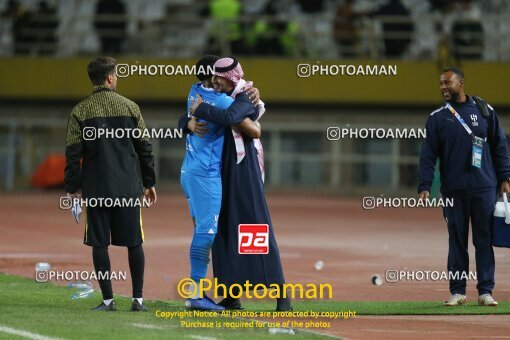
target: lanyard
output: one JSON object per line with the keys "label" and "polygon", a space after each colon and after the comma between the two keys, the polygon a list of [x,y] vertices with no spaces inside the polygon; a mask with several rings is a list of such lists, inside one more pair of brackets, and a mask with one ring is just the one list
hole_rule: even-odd
{"label": "lanyard", "polygon": [[473,133],[472,131],[459,114],[451,105],[450,103],[447,103],[446,106],[462,125],[468,133],[469,135],[473,135]]}

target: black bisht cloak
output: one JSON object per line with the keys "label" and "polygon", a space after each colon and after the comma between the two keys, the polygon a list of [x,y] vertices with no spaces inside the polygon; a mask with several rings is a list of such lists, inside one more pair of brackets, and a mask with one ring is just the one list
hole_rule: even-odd
{"label": "black bisht cloak", "polygon": [[[237,165],[237,153],[234,140],[230,126],[238,124],[247,117],[255,120],[258,116],[258,112],[249,99],[246,93],[242,92],[236,96],[235,100],[227,110],[220,110],[204,103],[200,104],[193,115],[198,118],[226,126],[222,158],[222,201],[218,224],[218,231],[212,247],[212,253],[214,277],[221,283],[228,287],[234,284],[244,285],[248,280],[251,285],[262,284],[268,286],[272,284],[281,284],[285,282],[278,248],[275,237],[272,223],[264,194],[264,187],[258,162],[257,153],[252,139],[243,135],[244,148],[246,153],[243,160]],[[269,224],[269,254],[238,254],[238,228],[239,224]]]}

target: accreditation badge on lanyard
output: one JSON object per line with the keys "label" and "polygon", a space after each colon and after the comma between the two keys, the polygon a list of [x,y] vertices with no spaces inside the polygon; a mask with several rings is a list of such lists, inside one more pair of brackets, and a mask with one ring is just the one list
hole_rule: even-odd
{"label": "accreditation badge on lanyard", "polygon": [[462,118],[454,108],[447,102],[447,107],[462,125],[469,135],[472,136],[472,166],[477,168],[481,168],[482,156],[483,152],[484,140],[481,138],[474,135],[472,131]]}

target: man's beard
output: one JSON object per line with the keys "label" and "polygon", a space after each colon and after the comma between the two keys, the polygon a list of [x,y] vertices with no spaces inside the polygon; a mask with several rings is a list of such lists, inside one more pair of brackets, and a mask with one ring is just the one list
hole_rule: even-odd
{"label": "man's beard", "polygon": [[456,92],[450,92],[450,96],[451,96],[450,102],[455,102],[453,103],[457,102],[458,98],[459,98],[460,94]]}

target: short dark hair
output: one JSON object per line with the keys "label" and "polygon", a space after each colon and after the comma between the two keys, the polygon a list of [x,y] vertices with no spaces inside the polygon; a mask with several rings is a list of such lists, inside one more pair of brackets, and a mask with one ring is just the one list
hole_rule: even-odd
{"label": "short dark hair", "polygon": [[203,81],[213,76],[213,73],[209,71],[213,68],[213,67],[216,61],[220,59],[220,57],[213,55],[206,55],[200,59],[196,64],[196,74],[197,78],[201,81]]}
{"label": "short dark hair", "polygon": [[112,74],[115,70],[116,64],[116,60],[110,57],[97,57],[88,64],[87,69],[88,75],[93,85],[103,85],[108,75]]}
{"label": "short dark hair", "polygon": [[457,75],[457,76],[463,80],[464,79],[464,75],[463,71],[459,68],[455,67],[449,67],[442,70],[441,74],[448,72],[452,72]]}

